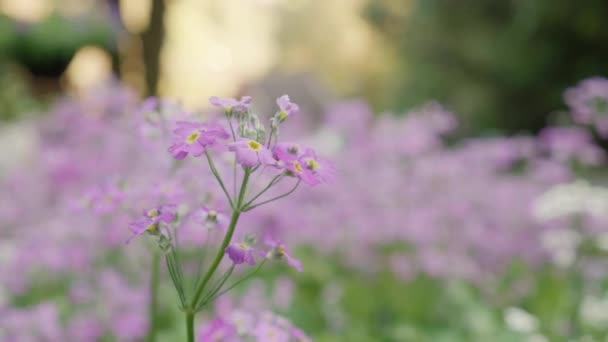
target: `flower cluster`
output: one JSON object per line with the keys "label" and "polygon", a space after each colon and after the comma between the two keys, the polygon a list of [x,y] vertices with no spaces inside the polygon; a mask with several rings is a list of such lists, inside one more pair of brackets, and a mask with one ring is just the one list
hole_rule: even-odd
{"label": "flower cluster", "polygon": [[[280,203],[278,210],[263,209],[257,212],[256,228],[259,233],[274,232],[290,244],[306,243],[325,255],[340,255],[342,261],[351,267],[369,271],[383,267],[377,260],[386,260],[394,272],[408,280],[423,274],[439,277],[455,277],[478,282],[489,282],[503,274],[514,258],[536,266],[550,259],[542,241],[544,232],[567,222],[540,222],[530,213],[536,199],[553,186],[572,179],[571,161],[595,164],[603,160],[604,155],[585,131],[575,127],[546,129],[540,137],[526,136],[464,139],[448,146],[442,137],[455,127],[454,117],[434,103],[401,117],[383,116],[374,121],[370,112],[355,103],[343,103],[330,112],[325,126],[330,133],[310,139],[312,145],[332,146],[332,159],[340,168],[340,176],[330,188],[296,194],[294,200]],[[283,229],[294,222],[307,228],[294,231]],[[373,171],[362,172],[361,165],[373,165]],[[299,150],[294,146],[278,146],[283,150]],[[392,246],[388,258],[384,246]],[[359,129],[361,122],[368,129]],[[409,140],[410,135],[418,138]]]}
{"label": "flower cluster", "polygon": [[608,138],[608,79],[601,77],[594,77],[582,81],[576,86],[567,90],[564,95],[566,102],[570,109],[573,119],[578,123],[589,125],[595,128],[602,137]]}
{"label": "flower cluster", "polygon": [[[579,257],[581,249],[606,250],[604,197],[597,187],[576,183],[576,189],[558,187],[575,179],[571,163],[600,164],[607,160],[585,127],[552,127],[535,136],[472,138],[444,143],[444,136],[457,126],[454,117],[435,103],[404,116],[375,116],[362,102],[352,101],[335,104],[321,122],[307,123],[301,127],[323,126],[322,131],[298,132],[307,145],[279,140],[279,133],[289,132],[289,118],[298,115],[298,106],[283,96],[265,128],[253,112],[251,98],[210,100],[223,114],[204,123],[174,103],[153,98],[139,106],[127,90],[114,89],[77,99],[63,99],[39,122],[24,122],[20,135],[37,149],[23,154],[26,164],[0,170],[0,272],[7,277],[0,278],[0,341],[53,341],[144,340],[154,322],[148,311],[153,300],[154,243],[161,244],[160,276],[175,278],[187,305],[175,305],[170,287],[161,286],[162,335],[177,341],[183,334],[183,322],[175,318],[188,309],[207,270],[221,257],[199,298],[199,304],[235,300],[239,309],[249,302],[261,302],[254,311],[260,312],[288,292],[295,299],[281,308],[293,321],[302,323],[288,305],[303,305],[298,282],[281,275],[291,285],[261,292],[258,285],[273,284],[273,279],[249,283],[237,301],[238,290],[219,296],[274,259],[299,270],[302,251],[313,251],[308,263],[316,257],[331,267],[345,264],[355,278],[389,268],[399,279],[396,289],[421,279],[438,278],[441,287],[455,277],[481,292],[493,291],[514,261],[538,273],[551,264],[567,265],[577,275],[604,276],[605,261]],[[566,95],[574,117],[591,112],[591,119],[577,121],[599,128],[601,103],[603,80],[598,78],[580,84]],[[327,325],[329,339],[340,334],[325,318],[322,308],[308,308],[312,319]],[[517,278],[513,291],[531,289],[530,272]],[[298,183],[313,185],[332,181],[332,186],[318,186],[312,191],[292,191]],[[214,323],[201,319],[195,322],[201,339]],[[231,335],[241,322],[220,314]],[[254,319],[246,338],[257,339],[259,317]],[[335,307],[350,324],[353,313],[336,302]],[[518,306],[503,292],[497,298]],[[230,239],[223,241],[238,217]],[[319,157],[329,155],[336,167]],[[273,202],[288,193],[291,200]],[[343,285],[338,278],[327,287]],[[324,283],[324,271],[314,274]]]}
{"label": "flower cluster", "polygon": [[301,272],[302,268],[301,262],[290,255],[283,243],[276,241],[271,238],[266,238],[266,246],[270,248],[268,251],[263,251],[254,247],[251,239],[244,239],[244,241],[236,243],[232,243],[226,248],[226,252],[232,262],[236,265],[244,263],[247,263],[251,265],[255,265],[255,255],[257,254],[269,260],[283,260],[287,262],[287,264]]}
{"label": "flower cluster", "polygon": [[164,223],[168,224],[175,220],[175,205],[164,205],[159,207],[149,209],[143,213],[143,217],[131,223],[129,227],[133,233],[133,237],[144,234],[146,232],[152,235],[156,235],[160,234],[159,225],[164,222]]}
{"label": "flower cluster", "polygon": [[[210,98],[210,104],[223,108],[226,124],[221,124],[219,119],[206,122],[180,120],[175,122],[171,144],[167,150],[175,160],[183,160],[189,155],[196,158],[205,155],[208,167],[224,194],[231,211],[230,220],[218,209],[211,207],[204,201],[197,203],[191,208],[186,208],[177,215],[176,208],[183,207],[183,203],[163,204],[144,211],[143,216],[129,224],[134,237],[145,234],[156,237],[158,245],[164,253],[170,276],[185,312],[187,321],[192,322],[196,313],[204,306],[213,301],[249,276],[242,277],[229,287],[227,283],[235,267],[242,264],[256,265],[258,259],[263,259],[256,271],[268,260],[281,260],[301,272],[301,262],[290,255],[284,244],[268,237],[266,244],[270,250],[264,251],[255,247],[255,237],[248,235],[240,242],[233,242],[237,223],[242,213],[287,196],[294,192],[301,182],[311,185],[315,185],[333,180],[334,169],[330,162],[318,156],[311,147],[302,147],[293,143],[279,143],[279,127],[286,119],[297,114],[300,108],[285,95],[277,99],[279,109],[270,121],[269,135],[259,117],[250,110],[251,97],[244,97],[239,100],[214,97]],[[216,256],[208,265],[203,265],[206,270],[201,276],[198,265],[191,287],[187,282],[177,241],[185,239],[182,232],[186,230],[205,239],[205,251],[214,243],[212,235],[219,235],[219,249]],[[298,179],[289,191],[269,197],[277,184],[285,178]],[[159,103],[147,101],[139,112],[154,112]],[[231,153],[233,162],[229,164],[218,158],[222,154]],[[224,254],[233,263],[227,269],[221,267]],[[260,177],[266,185],[258,189],[254,178]],[[188,335],[191,340],[193,335],[192,324],[188,323]],[[231,174],[231,184],[228,180],[227,173]],[[224,172],[231,168],[233,172]]]}
{"label": "flower cluster", "polygon": [[237,310],[226,315],[216,317],[202,327],[198,337],[200,342],[213,342],[217,341],[236,342],[244,341],[267,342],[312,342],[312,339],[286,319],[270,312],[255,313]]}
{"label": "flower cluster", "polygon": [[[263,128],[248,110],[249,100],[233,101],[222,99],[227,121],[223,124],[218,120],[201,123],[177,104],[165,100],[149,99],[138,107],[130,92],[116,89],[102,92],[105,97],[86,96],[79,99],[62,99],[45,120],[25,132],[32,132],[28,139],[40,144],[26,165],[2,174],[0,181],[3,191],[0,197],[0,224],[4,235],[0,247],[0,270],[12,276],[0,279],[0,320],[6,323],[0,330],[0,340],[68,340],[91,341],[102,339],[141,340],[150,332],[149,309],[152,296],[153,257],[146,243],[135,243],[134,238],[145,235],[159,245],[162,256],[167,259],[167,274],[175,280],[186,307],[196,295],[192,287],[212,265],[200,265],[202,259],[211,264],[213,252],[225,256],[216,266],[199,296],[199,305],[212,301],[245,277],[231,283],[227,277],[234,267],[242,263],[230,250],[245,234],[236,227],[233,216],[281,196],[285,180],[293,179],[270,152],[267,167],[232,162],[231,157],[242,160],[237,143],[242,139],[258,140]],[[258,267],[270,260],[282,261],[299,269],[301,264],[288,253],[283,244],[275,243],[262,248],[255,247],[255,238],[242,238],[256,252],[243,260],[245,264],[255,260]],[[65,286],[65,293],[51,293],[38,306],[14,307],[5,300],[6,296],[25,296],[68,279],[73,274],[78,274],[78,281]],[[221,198],[217,183],[216,173],[224,177],[249,175],[248,187],[233,178],[222,183],[237,194]],[[212,170],[208,175],[198,162],[178,162],[189,155],[207,157]],[[132,243],[119,254],[125,257],[116,268],[98,261],[116,258],[118,247],[124,246],[125,241]],[[60,312],[53,298],[63,296],[71,308],[69,315]],[[270,130],[274,143],[259,143],[268,151],[274,150],[279,132],[278,127]],[[30,326],[26,317],[39,317],[37,326]],[[236,269],[232,276],[250,276]],[[50,272],[41,283],[37,275]],[[170,153],[155,153],[169,147]],[[236,129],[233,136],[230,129],[231,124]],[[242,199],[237,207],[242,188]]]}

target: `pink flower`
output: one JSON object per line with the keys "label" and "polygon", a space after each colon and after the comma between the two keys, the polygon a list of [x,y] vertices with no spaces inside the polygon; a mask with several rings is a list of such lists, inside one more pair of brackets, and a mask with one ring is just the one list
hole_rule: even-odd
{"label": "pink flower", "polygon": [[290,256],[284,244],[271,238],[266,238],[264,243],[272,249],[266,254],[266,258],[274,260],[282,260],[286,261],[288,265],[294,268],[300,272],[302,272],[302,266],[301,261]]}
{"label": "pink flower", "polygon": [[277,98],[276,102],[280,109],[278,116],[280,122],[284,121],[288,117],[295,115],[299,112],[299,106],[295,103],[291,102],[288,95],[284,95],[278,98]]}
{"label": "pink flower", "polygon": [[130,242],[134,238],[147,232],[154,235],[158,233],[158,225],[160,222],[171,223],[175,218],[175,205],[164,205],[159,207],[150,209],[144,212],[142,217],[137,220],[130,223],[129,228],[134,235],[126,242]]}
{"label": "pink flower", "polygon": [[112,212],[121,206],[126,196],[123,190],[114,182],[109,182],[99,187],[96,187],[87,192],[84,197],[84,204],[92,209],[96,214],[107,214]]}
{"label": "pink flower", "polygon": [[295,337],[295,341],[300,342],[312,342],[313,340],[309,337],[300,329],[298,327],[292,326],[290,329],[291,334],[294,339]]}
{"label": "pink flower", "polygon": [[210,324],[200,331],[198,338],[198,342],[206,342],[229,341],[239,341],[235,327],[231,324],[227,322],[223,319],[218,317],[214,319]]}
{"label": "pink flower", "polygon": [[574,87],[567,89],[564,95],[565,100],[571,111],[574,121],[579,123],[591,125],[595,127],[600,135],[605,138],[608,137],[608,107],[608,79],[601,77],[594,77],[583,80]]}
{"label": "pink flower", "polygon": [[255,249],[243,241],[238,243],[233,243],[229,244],[225,252],[236,266],[243,263],[247,263],[250,265],[255,265],[255,260],[254,255]]}
{"label": "pink flower", "polygon": [[272,165],[276,164],[276,160],[272,157],[272,153],[262,144],[254,140],[248,139],[240,139],[235,142],[228,144],[229,150],[235,152],[238,163],[244,166],[252,167],[259,164]]}
{"label": "pink flower", "polygon": [[291,156],[295,158],[299,158],[302,154],[302,149],[300,145],[295,143],[279,143],[277,144],[276,144],[273,150],[273,155],[274,153],[275,158],[279,159],[279,155],[280,156],[288,157]]}
{"label": "pink flower", "polygon": [[257,341],[272,342],[288,342],[290,337],[288,332],[269,322],[263,321],[259,322],[254,331],[254,335],[257,339]]}
{"label": "pink flower", "polygon": [[222,98],[215,96],[209,98],[210,103],[215,106],[222,107],[227,113],[231,113],[234,111],[242,112],[246,112],[249,108],[252,98],[249,96],[244,96],[239,100],[232,98]]}
{"label": "pink flower", "polygon": [[227,227],[229,223],[229,218],[222,210],[218,208],[214,208],[203,205],[202,207],[194,211],[192,215],[196,221],[204,226],[209,229],[216,227],[223,229]]}
{"label": "pink flower", "polygon": [[301,158],[301,150],[298,145],[292,144],[278,144],[274,149],[274,156],[278,161],[276,165],[279,169],[284,169],[290,172],[289,174],[300,179],[310,185],[315,185],[320,183],[319,179],[317,178],[312,170],[306,166]]}
{"label": "pink flower", "polygon": [[305,168],[311,171],[316,179],[321,182],[332,182],[335,178],[335,169],[331,162],[327,160],[318,157],[313,149],[308,148],[300,158],[301,162]]}
{"label": "pink flower", "polygon": [[202,155],[205,151],[205,147],[214,145],[218,139],[225,139],[229,137],[228,133],[224,129],[223,127],[217,124],[198,123],[192,122],[179,121],[177,123],[177,129],[174,130],[175,137],[173,143],[168,150],[176,159],[183,159],[190,153],[196,157]]}

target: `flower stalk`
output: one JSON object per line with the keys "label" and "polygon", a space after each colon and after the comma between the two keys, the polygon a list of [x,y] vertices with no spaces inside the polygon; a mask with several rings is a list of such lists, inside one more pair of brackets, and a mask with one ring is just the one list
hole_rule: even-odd
{"label": "flower stalk", "polygon": [[156,331],[158,319],[158,291],[160,283],[160,262],[161,260],[159,251],[154,251],[153,255],[150,278],[150,287],[149,310],[149,316],[150,326],[147,338],[147,342],[156,342]]}
{"label": "flower stalk", "polygon": [[[181,309],[185,313],[187,341],[194,342],[196,314],[209,303],[251,277],[269,260],[283,261],[297,270],[302,270],[300,261],[290,256],[284,244],[270,237],[265,238],[264,243],[272,249],[264,251],[255,246],[257,239],[253,234],[245,235],[242,241],[236,242],[232,241],[241,213],[288,196],[296,190],[301,182],[311,185],[315,185],[330,179],[333,173],[333,167],[318,157],[311,148],[302,149],[295,143],[278,143],[278,126],[289,117],[297,114],[299,107],[285,95],[277,99],[279,110],[271,120],[271,130],[268,136],[258,116],[248,109],[252,98],[244,96],[241,100],[212,97],[209,102],[223,108],[228,123],[229,131],[222,124],[215,122],[176,121],[171,144],[168,150],[177,162],[189,156],[201,158],[204,154],[211,172],[220,186],[231,209],[230,219],[225,215],[222,208],[208,203],[213,196],[207,196],[203,203],[193,209],[173,203],[164,204],[144,211],[140,218],[129,225],[133,235],[129,240],[144,234],[153,237],[158,244],[159,250],[154,256],[150,282],[149,318],[151,326],[147,340],[154,342],[157,328],[159,268],[161,258],[165,259],[168,272],[178,295]],[[180,250],[178,235],[180,225],[194,224],[206,228],[205,246],[196,267],[196,274],[191,286],[186,287]],[[214,162],[211,148],[218,145],[234,155],[235,162],[232,166],[233,188],[229,190]],[[285,178],[293,178],[297,181],[289,191],[266,200],[258,200]],[[248,189],[254,188],[257,177],[250,177],[258,171],[258,177],[266,174],[266,169],[275,174],[264,187],[249,196]],[[205,268],[209,240],[214,232],[221,232],[221,241],[210,262]],[[238,265],[245,264],[252,266],[258,263],[257,268],[235,281],[228,281]],[[217,275],[225,254],[233,264],[221,275]],[[237,167],[241,167],[244,172],[239,186]],[[176,170],[174,164],[171,173]],[[237,123],[236,130],[233,121]]]}
{"label": "flower stalk", "polygon": [[[197,308],[201,308],[199,302],[204,291],[208,283],[213,276],[220,264],[224,256],[226,247],[227,247],[231,240],[240,216],[248,183],[251,170],[245,166],[244,170],[244,174],[238,198],[233,207],[233,210],[229,226],[223,240],[217,253],[207,272],[203,276],[202,280],[196,289],[194,295],[186,312],[186,317],[188,329],[188,334],[189,338],[191,333],[194,333],[189,330],[193,330],[192,323],[188,320],[193,320]],[[218,182],[220,182],[219,174],[218,176]],[[208,158],[210,159],[209,155],[207,154]],[[190,339],[187,341],[194,341]],[[223,283],[222,281],[220,288]]]}

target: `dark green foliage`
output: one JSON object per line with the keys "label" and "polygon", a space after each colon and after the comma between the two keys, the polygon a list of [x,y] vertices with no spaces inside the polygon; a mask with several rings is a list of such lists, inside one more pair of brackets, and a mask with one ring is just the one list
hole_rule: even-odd
{"label": "dark green foliage", "polygon": [[43,21],[25,29],[19,34],[19,38],[15,47],[14,58],[20,63],[26,66],[35,76],[57,77],[61,75],[73,56],[79,48],[85,45],[95,45],[111,49],[113,45],[113,33],[108,23],[103,21],[92,18],[69,19],[58,16],[51,16]]}
{"label": "dark green foliage", "polygon": [[466,113],[463,122],[464,130],[477,133],[496,129],[511,132],[526,130],[537,130],[545,125],[550,112],[563,106],[561,98],[564,89],[589,76],[608,74],[608,2],[603,0],[578,1],[574,0],[499,1],[477,0],[370,0],[363,14],[374,27],[378,29],[395,49],[400,61],[394,75],[397,80],[389,91],[393,92],[391,107],[399,111],[432,99],[437,99],[458,113]]}

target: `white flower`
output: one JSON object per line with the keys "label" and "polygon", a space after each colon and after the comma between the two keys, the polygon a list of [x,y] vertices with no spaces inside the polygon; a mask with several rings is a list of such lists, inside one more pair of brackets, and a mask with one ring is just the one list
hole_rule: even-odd
{"label": "white flower", "polygon": [[510,307],[505,310],[504,315],[505,322],[510,329],[517,332],[524,333],[532,333],[536,331],[538,327],[538,319],[534,316],[526,311],[520,308],[514,307]]}
{"label": "white flower", "polygon": [[562,229],[554,229],[545,231],[541,236],[541,242],[544,248],[548,250],[555,264],[561,267],[568,267],[575,261],[578,247],[582,239],[580,234],[574,230],[564,228]]}
{"label": "white flower", "polygon": [[580,315],[582,320],[586,323],[592,326],[599,328],[604,327],[608,322],[608,298],[600,298],[592,296],[586,296],[583,300],[580,311]]}
{"label": "white flower", "polygon": [[601,233],[596,236],[595,241],[596,246],[601,250],[605,252],[608,252],[608,233]]}
{"label": "white flower", "polygon": [[541,221],[546,221],[556,218],[565,217],[578,214],[590,214],[596,216],[603,216],[608,214],[608,189],[598,186],[593,186],[583,180],[578,180],[572,183],[558,185],[550,189],[538,198],[534,204],[534,215]]}
{"label": "white flower", "polygon": [[527,339],[526,342],[549,342],[548,338],[543,335],[539,334],[532,334],[534,335],[530,335]]}

